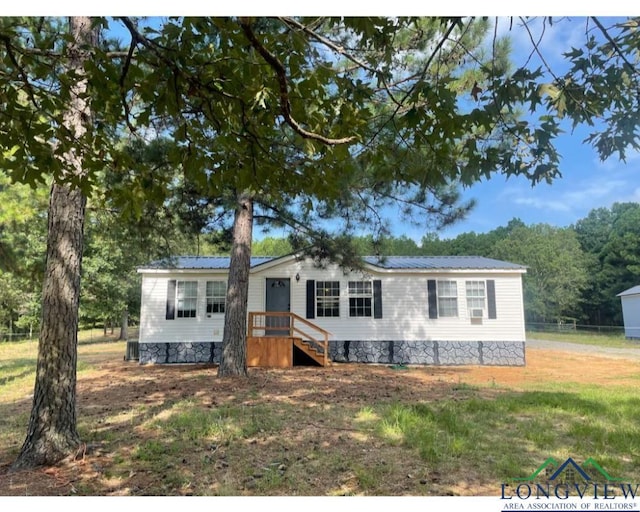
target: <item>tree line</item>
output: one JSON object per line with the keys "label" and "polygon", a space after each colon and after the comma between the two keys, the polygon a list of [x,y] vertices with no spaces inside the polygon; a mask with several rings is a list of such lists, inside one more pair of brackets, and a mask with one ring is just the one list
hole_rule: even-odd
{"label": "tree line", "polygon": [[[567,227],[558,227],[545,224],[526,224],[515,217],[506,225],[484,233],[466,232],[452,238],[440,238],[437,233],[428,234],[418,241],[403,235],[376,238],[372,235],[353,236],[350,241],[358,255],[415,256],[472,255],[489,257],[526,265],[527,272],[523,279],[526,322],[548,322],[571,321],[587,325],[617,326],[622,324],[620,301],[616,294],[640,283],[640,203],[615,203],[610,208],[602,207],[591,210],[586,217]],[[137,322],[140,306],[140,280],[135,269],[154,260],[177,255],[229,255],[231,245],[228,232],[205,229],[193,219],[193,213],[180,202],[181,192],[177,191],[173,207],[148,212],[140,218],[115,215],[104,202],[89,202],[86,227],[80,307],[80,324],[85,327],[118,327],[122,338],[126,338],[126,325]],[[47,208],[45,187],[7,186],[8,178],[0,172],[0,247],[3,265],[0,269],[0,335],[15,332],[26,333],[31,336],[38,331],[39,323]],[[281,256],[295,252],[295,241],[288,237],[266,236],[253,241],[253,254],[261,256]]]}
{"label": "tree line", "polygon": [[[485,233],[465,232],[453,238],[441,239],[436,232],[425,236],[418,242],[404,235],[375,240],[372,236],[356,237],[355,242],[360,255],[370,254],[415,256],[460,255],[483,256],[512,262],[527,266],[527,272],[523,278],[525,317],[527,322],[539,323],[572,321],[587,325],[622,326],[622,316],[619,293],[640,283],[640,203],[628,202],[592,209],[586,217],[567,227],[558,227],[542,223],[528,225],[515,217],[508,224]],[[292,244],[285,238],[267,238],[254,242],[254,253],[277,256],[294,250]]]}

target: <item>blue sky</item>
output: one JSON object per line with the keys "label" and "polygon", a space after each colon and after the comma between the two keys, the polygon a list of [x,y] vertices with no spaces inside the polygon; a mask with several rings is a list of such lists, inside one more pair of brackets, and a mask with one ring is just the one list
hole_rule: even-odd
{"label": "blue sky", "polygon": [[[507,224],[510,219],[516,217],[528,224],[547,223],[556,226],[567,226],[586,216],[590,210],[600,207],[610,207],[613,203],[629,201],[640,202],[640,153],[628,153],[626,164],[614,157],[602,162],[593,148],[583,142],[589,131],[584,127],[579,127],[573,132],[565,133],[557,139],[555,144],[561,156],[560,168],[563,175],[550,185],[542,183],[532,187],[529,181],[523,178],[505,178],[498,174],[463,191],[464,198],[475,198],[477,205],[466,220],[438,233],[441,238],[453,237],[462,232],[485,232]],[[584,41],[585,17],[573,17],[556,20],[551,28],[547,24],[540,48],[545,61],[556,72],[563,71],[562,52]],[[520,65],[529,59],[532,46],[528,33],[515,23],[509,31],[507,20],[499,20],[498,32],[512,37],[515,64]],[[418,230],[411,230],[407,235],[418,240],[422,237]],[[534,55],[529,61],[532,66],[540,65],[541,61]],[[538,22],[536,34],[540,34],[542,25]],[[612,23],[612,19],[602,18],[603,22]]]}
{"label": "blue sky", "polygon": [[[464,198],[475,198],[478,204],[467,219],[439,233],[441,238],[454,237],[463,231],[485,232],[506,224],[511,218],[518,217],[527,224],[544,223],[562,227],[567,226],[586,216],[594,208],[609,207],[616,202],[640,202],[640,159],[635,155],[628,159],[627,164],[611,159],[601,163],[594,151],[582,144],[580,137],[567,135],[558,141],[556,145],[563,156],[561,166],[563,176],[550,185],[544,183],[533,187],[524,179],[505,179],[498,175],[489,180],[477,184],[464,191]],[[417,232],[406,234],[413,237]]]}

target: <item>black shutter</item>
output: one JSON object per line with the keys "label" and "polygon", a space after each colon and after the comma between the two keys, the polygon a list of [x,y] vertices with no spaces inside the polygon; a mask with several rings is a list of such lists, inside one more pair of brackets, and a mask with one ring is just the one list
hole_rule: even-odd
{"label": "black shutter", "polygon": [[176,286],[176,280],[169,280],[167,284],[167,289],[166,312],[166,320],[175,320],[175,308]]}
{"label": "black shutter", "polygon": [[488,310],[488,319],[497,319],[496,303],[495,288],[495,280],[487,280],[486,283],[487,290]]}
{"label": "black shutter", "polygon": [[428,306],[429,318],[432,319],[438,318],[437,299],[437,295],[436,280],[427,280],[428,298]]}
{"label": "black shutter", "polygon": [[315,319],[315,280],[306,280],[306,319]]}
{"label": "black shutter", "polygon": [[374,318],[378,319],[382,317],[382,291],[381,280],[373,280],[373,308]]}

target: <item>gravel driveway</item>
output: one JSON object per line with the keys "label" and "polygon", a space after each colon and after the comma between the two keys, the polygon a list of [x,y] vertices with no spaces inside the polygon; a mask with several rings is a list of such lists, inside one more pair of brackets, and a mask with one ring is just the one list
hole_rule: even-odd
{"label": "gravel driveway", "polygon": [[527,339],[526,344],[526,348],[541,349],[548,349],[591,354],[607,357],[622,358],[640,360],[640,342],[637,348],[616,348],[602,347],[591,345],[535,339]]}

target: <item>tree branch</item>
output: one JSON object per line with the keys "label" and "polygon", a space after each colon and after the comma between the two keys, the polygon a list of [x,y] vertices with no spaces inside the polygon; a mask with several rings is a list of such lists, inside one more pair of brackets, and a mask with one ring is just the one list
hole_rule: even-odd
{"label": "tree branch", "polygon": [[19,75],[27,90],[29,98],[36,109],[40,109],[35,96],[32,85],[29,81],[27,74],[22,66],[18,62],[15,56],[11,42],[9,37],[4,35],[0,35],[0,40],[3,41],[9,57],[12,63],[15,67]]}
{"label": "tree branch", "polygon": [[239,101],[243,101],[236,96],[220,90],[202,82],[194,77],[190,74],[186,73],[177,65],[175,61],[167,57],[163,52],[168,51],[168,49],[163,47],[152,41],[140,33],[133,22],[127,17],[119,17],[132,37],[132,45],[140,44],[146,48],[157,58],[159,62],[167,66],[173,71],[175,75],[180,75],[189,85],[197,88],[200,87],[208,91],[219,95],[225,98]]}
{"label": "tree branch", "polygon": [[[543,30],[539,37],[537,41],[535,40],[528,23],[526,19],[521,17],[520,19],[528,35],[530,41],[533,47],[533,49],[526,63],[521,67],[525,67],[528,65],[531,58],[534,53],[537,54],[541,61],[544,65],[550,74],[556,81],[559,80],[547,62],[539,48],[540,43],[541,43],[544,36],[546,29],[543,21]],[[494,30],[494,47],[495,49],[496,33]],[[496,31],[497,29],[497,22],[496,24]]]}
{"label": "tree branch", "polygon": [[335,52],[343,56],[354,63],[359,67],[365,69],[373,74],[377,74],[377,71],[366,63],[358,59],[347,51],[341,46],[339,46],[332,41],[292,18],[286,17],[278,17],[284,24],[295,27],[315,39]]}
{"label": "tree branch", "polygon": [[[19,54],[24,55],[43,56],[53,58],[61,58],[64,56],[61,52],[46,50],[40,48],[30,47],[13,47]],[[127,51],[114,50],[114,51],[103,52],[105,56],[110,59],[118,59],[127,57],[128,53]],[[7,35],[0,35],[0,39],[4,40],[8,40]]]}
{"label": "tree branch", "polygon": [[405,102],[413,93],[416,87],[416,84],[422,81],[425,77],[437,53],[438,53],[453,31],[457,23],[454,21],[447,29],[429,57],[423,68],[421,73],[414,76],[417,76],[417,80],[407,91],[400,101],[396,103],[396,107],[386,122],[382,123],[380,127],[372,134],[365,146],[369,146],[379,135],[383,131],[387,124],[393,120],[402,109],[406,108]]}
{"label": "tree branch", "polygon": [[144,37],[137,29],[134,23],[127,17],[121,17],[119,18],[125,26],[129,32],[132,38],[131,46],[141,44],[151,51],[153,54],[166,64],[168,65],[172,64],[170,60],[165,58],[158,50],[156,46],[151,43],[148,38]]}
{"label": "tree branch", "polygon": [[[422,81],[426,76],[431,65],[436,56],[455,28],[458,22],[453,21],[441,38],[426,62],[420,75],[418,81]],[[406,100],[413,92],[417,84],[414,84],[404,96],[401,101],[402,106]]]}
{"label": "tree branch", "polygon": [[119,82],[122,102],[125,113],[125,123],[132,133],[136,133],[136,128],[132,124],[130,120],[130,109],[126,98],[125,81],[137,43],[136,41],[132,38],[125,62],[122,71]]}
{"label": "tree branch", "polygon": [[280,107],[284,118],[286,122],[293,130],[304,138],[318,141],[327,145],[333,145],[346,144],[356,140],[355,136],[346,137],[339,139],[328,138],[322,135],[308,131],[301,127],[291,114],[291,108],[288,87],[288,82],[285,68],[278,58],[267,50],[257,38],[253,32],[249,23],[245,18],[241,18],[239,23],[245,35],[253,47],[272,68],[275,71],[280,92]]}
{"label": "tree branch", "polygon": [[631,74],[634,75],[638,72],[637,71],[633,64],[631,64],[618,45],[608,32],[608,31],[601,23],[597,17],[593,16],[591,18],[607,40],[612,46],[614,50],[622,60]]}
{"label": "tree branch", "polygon": [[[389,97],[395,104],[400,105],[400,104],[395,98],[388,85],[377,70],[345,50],[344,47],[338,45],[310,28],[289,17],[280,17],[279,19],[285,24],[296,28],[302,31],[330,49],[346,58],[356,64],[357,67],[365,70],[376,76],[380,77],[383,84],[383,88],[387,93]],[[314,23],[318,23],[317,19]]]}

